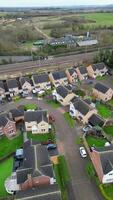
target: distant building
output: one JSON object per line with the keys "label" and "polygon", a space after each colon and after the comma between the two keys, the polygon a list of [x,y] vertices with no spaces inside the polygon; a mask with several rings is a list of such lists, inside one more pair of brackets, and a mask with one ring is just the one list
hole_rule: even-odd
{"label": "distant building", "polygon": [[33,84],[30,78],[28,77],[20,77],[19,80],[22,90],[23,94],[28,94],[32,91],[33,85]]}
{"label": "distant building", "polygon": [[19,94],[19,82],[15,79],[11,79],[6,81],[7,83],[8,90],[11,97],[15,96]]}
{"label": "distant building", "polygon": [[38,92],[42,90],[47,91],[45,90],[50,90],[51,89],[51,85],[48,74],[46,73],[42,73],[44,74],[37,74],[39,75],[35,74],[37,75],[32,75],[32,79],[34,86],[35,90]]}
{"label": "distant building", "polygon": [[3,81],[0,81],[0,99],[1,101],[3,97],[4,99],[5,95],[5,90],[4,86]]}
{"label": "distant building", "polygon": [[77,76],[77,74],[74,68],[70,68],[66,70],[66,72],[68,79],[70,83],[74,83],[78,81]]}

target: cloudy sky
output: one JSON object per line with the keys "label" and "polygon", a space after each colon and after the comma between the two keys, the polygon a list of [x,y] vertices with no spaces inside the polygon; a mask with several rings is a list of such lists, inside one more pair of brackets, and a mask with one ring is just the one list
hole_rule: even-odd
{"label": "cloudy sky", "polygon": [[96,1],[92,0],[68,0],[70,1],[66,0],[0,0],[0,7],[12,7],[12,6],[14,7],[29,6],[27,7],[32,6],[40,6],[38,7],[43,6],[64,6],[79,5],[95,5],[99,4],[97,5],[108,4],[112,4],[113,2],[113,0],[94,0]]}

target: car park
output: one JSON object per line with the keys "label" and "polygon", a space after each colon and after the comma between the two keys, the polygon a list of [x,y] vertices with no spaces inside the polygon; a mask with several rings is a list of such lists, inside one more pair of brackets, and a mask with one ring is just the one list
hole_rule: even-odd
{"label": "car park", "polygon": [[88,157],[87,156],[87,155],[86,151],[84,147],[80,147],[79,149],[81,157],[84,158]]}

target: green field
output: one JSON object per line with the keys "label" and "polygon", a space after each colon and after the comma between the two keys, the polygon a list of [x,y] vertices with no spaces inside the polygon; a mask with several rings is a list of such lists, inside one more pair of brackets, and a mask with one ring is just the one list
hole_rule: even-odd
{"label": "green field", "polygon": [[22,134],[18,136],[13,139],[10,140],[4,136],[0,138],[0,160],[1,160],[5,157],[6,157],[16,151],[16,149],[22,147],[23,145],[23,135]]}
{"label": "green field", "polygon": [[13,157],[11,157],[6,160],[0,163],[0,197],[4,197],[4,200],[7,195],[8,197],[8,194],[5,189],[4,184],[4,182],[7,178],[8,177],[11,175],[13,167]]}
{"label": "green field", "polygon": [[112,116],[112,113],[110,109],[104,105],[102,104],[97,104],[96,107],[97,111],[98,109],[98,114],[102,117],[106,119],[109,118],[113,117]]}

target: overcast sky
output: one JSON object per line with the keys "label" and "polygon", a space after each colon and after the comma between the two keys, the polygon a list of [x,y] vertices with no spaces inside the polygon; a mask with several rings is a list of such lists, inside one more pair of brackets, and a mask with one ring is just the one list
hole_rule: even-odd
{"label": "overcast sky", "polygon": [[34,6],[39,6],[37,7],[44,6],[65,6],[80,5],[95,5],[112,4],[113,2],[113,0],[0,0],[0,7],[20,7],[27,6],[25,7]]}

